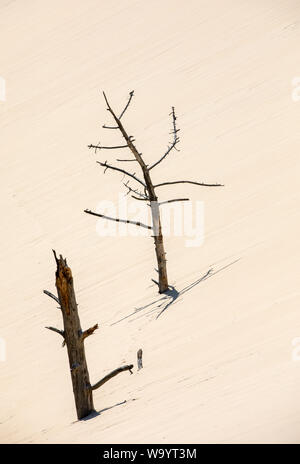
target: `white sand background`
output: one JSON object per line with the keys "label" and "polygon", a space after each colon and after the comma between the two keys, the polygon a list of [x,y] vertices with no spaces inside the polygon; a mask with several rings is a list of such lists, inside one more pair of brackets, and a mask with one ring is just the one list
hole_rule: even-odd
{"label": "white sand background", "polygon": [[[0,1],[1,76],[6,79],[6,101],[0,102],[1,198],[1,304],[0,337],[6,341],[6,361],[0,361],[0,443],[300,443],[300,361],[292,361],[292,340],[300,335],[300,258],[299,247],[300,103],[292,99],[292,79],[300,75],[300,5],[298,0],[168,0],[162,1],[100,0]],[[199,248],[186,248],[184,236],[165,239],[170,283],[180,290],[201,278],[212,267],[215,273],[180,296],[158,319],[157,289],[153,283],[155,259],[151,237],[99,237],[96,232],[97,219],[83,213],[84,208],[95,209],[101,200],[117,201],[122,188],[122,174],[104,173],[94,160],[114,160],[119,153],[93,153],[86,148],[89,143],[120,141],[118,134],[103,130],[100,125],[111,123],[100,92],[105,89],[114,108],[121,110],[132,88],[136,95],[123,121],[146,159],[152,163],[166,150],[171,123],[168,115],[173,104],[176,108],[181,137],[180,152],[174,152],[153,173],[155,181],[183,179],[225,183],[225,188],[211,189],[183,185],[161,188],[161,200],[183,195],[205,203],[205,241]],[[144,350],[144,370],[119,375],[93,394],[98,417],[77,423],[66,350],[61,348],[61,338],[43,327],[47,325],[62,327],[60,311],[42,292],[43,288],[55,292],[53,248],[67,257],[73,273],[83,329],[99,322],[99,331],[85,342],[92,383],[123,363],[136,363],[136,350]]]}

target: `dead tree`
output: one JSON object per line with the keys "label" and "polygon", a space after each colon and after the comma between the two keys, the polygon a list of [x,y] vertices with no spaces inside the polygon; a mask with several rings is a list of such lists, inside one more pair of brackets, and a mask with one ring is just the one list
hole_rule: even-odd
{"label": "dead tree", "polygon": [[[156,167],[170,154],[172,150],[177,150],[177,144],[179,143],[178,130],[176,123],[177,118],[173,106],[170,115],[172,119],[172,140],[164,154],[155,162],[149,166],[143,159],[142,155],[135,146],[133,136],[128,135],[121,120],[129,106],[135,92],[131,90],[127,104],[118,117],[112,108],[104,92],[103,93],[107,108],[116,125],[111,126],[103,125],[102,128],[113,130],[119,130],[125,141],[123,145],[110,146],[94,145],[92,144],[87,147],[96,150],[110,150],[128,148],[131,152],[134,158],[126,159],[117,159],[118,162],[137,162],[141,169],[143,178],[137,177],[135,172],[133,173],[123,169],[104,162],[97,161],[98,164],[104,168],[104,173],[107,170],[113,170],[121,173],[129,178],[124,184],[128,191],[135,200],[147,201],[151,209],[152,225],[146,225],[139,222],[105,216],[86,209],[85,213],[100,217],[105,219],[132,224],[152,230],[158,267],[159,282],[158,280],[159,293],[162,293],[169,289],[166,262],[166,254],[164,249],[164,245],[160,214],[160,206],[167,203],[182,201],[188,201],[188,198],[178,198],[159,203],[156,189],[167,185],[180,184],[191,184],[199,186],[212,187],[218,187],[223,185],[217,183],[211,184],[186,180],[178,180],[154,184],[152,180],[151,171]],[[137,184],[139,188],[134,188],[129,184],[130,178]]]}
{"label": "dead tree", "polygon": [[58,297],[44,289],[44,293],[56,301],[59,305],[63,319],[64,330],[60,330],[54,327],[45,327],[48,329],[62,336],[63,340],[63,345],[67,347],[73,389],[78,419],[82,419],[94,411],[93,396],[93,391],[121,372],[129,370],[130,372],[134,365],[126,365],[116,369],[95,384],[91,386],[86,359],[84,342],[86,338],[93,334],[98,327],[98,324],[82,332],[74,290],[72,273],[70,267],[68,267],[66,259],[61,256],[58,258],[53,249],[57,267],[56,272],[56,285]]}

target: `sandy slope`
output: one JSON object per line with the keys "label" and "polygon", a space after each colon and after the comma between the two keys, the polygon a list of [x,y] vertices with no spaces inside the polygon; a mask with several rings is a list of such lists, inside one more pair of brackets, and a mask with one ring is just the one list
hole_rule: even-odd
{"label": "sandy slope", "polygon": [[[7,362],[0,362],[0,439],[1,443],[60,442],[133,443],[142,442],[300,442],[300,362],[292,362],[292,339],[300,335],[299,244],[300,104],[291,100],[291,79],[299,74],[300,7],[298,0],[238,0],[138,1],[68,0],[47,2],[0,0],[1,75],[6,78],[7,100],[0,103],[1,195],[1,316],[0,335],[7,343]],[[109,121],[100,93],[104,88],[115,106],[122,107],[129,90],[136,89],[135,101],[126,117],[126,123],[149,162],[155,160],[166,147],[170,125],[168,114],[171,106],[175,105],[181,130],[181,151],[172,154],[156,173],[156,180],[187,178],[226,183],[224,190],[178,186],[162,191],[163,199],[178,194],[205,201],[205,243],[199,248],[185,248],[185,238],[170,237],[166,242],[170,281],[179,291],[193,284],[156,320],[161,302],[151,281],[154,274],[154,255],[151,238],[101,238],[95,233],[96,220],[82,213],[84,207],[95,208],[102,199],[117,201],[121,186],[119,174],[105,175],[95,164],[95,155],[86,148],[89,142],[112,141],[112,134],[102,133],[101,124]],[[54,264],[51,247],[64,254],[72,267],[83,328],[99,322],[99,332],[85,343],[92,382],[123,362],[135,362],[136,350],[143,347],[145,368],[132,376],[123,373],[95,393],[95,406],[102,414],[88,421],[76,422],[66,353],[56,335],[43,329],[45,325],[62,326],[55,304],[41,293],[44,287],[54,292]],[[198,282],[212,267],[212,272],[208,279]]]}

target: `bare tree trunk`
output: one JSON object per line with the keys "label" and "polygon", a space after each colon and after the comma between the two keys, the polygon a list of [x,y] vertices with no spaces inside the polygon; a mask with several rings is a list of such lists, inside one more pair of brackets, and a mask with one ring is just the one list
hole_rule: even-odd
{"label": "bare tree trunk", "polygon": [[67,348],[75,401],[78,419],[81,419],[91,413],[94,409],[92,392],[85,354],[84,341],[85,337],[83,335],[80,323],[74,289],[71,269],[67,265],[66,260],[60,255],[59,259],[55,256],[57,265],[56,278],[56,284],[58,295],[63,317],[65,343]]}
{"label": "bare tree trunk", "polygon": [[156,254],[158,266],[159,282],[159,294],[163,293],[169,289],[168,281],[166,263],[165,253],[164,249],[163,238],[162,234],[160,232],[160,235],[156,237],[157,236],[154,237]]}
{"label": "bare tree trunk", "polygon": [[158,284],[159,288],[159,293],[164,293],[169,287],[168,282],[165,253],[163,239],[158,198],[157,197],[153,183],[151,178],[150,173],[148,168],[140,157],[140,161],[146,186],[147,193],[149,197],[152,216],[152,224],[156,255],[158,268],[159,282]]}
{"label": "bare tree trunk", "polygon": [[54,327],[45,327],[48,329],[62,336],[64,340],[62,345],[67,347],[73,388],[78,420],[82,419],[94,411],[93,396],[93,390],[97,389],[109,380],[122,372],[129,371],[132,373],[133,365],[124,365],[114,370],[95,384],[91,385],[86,361],[84,343],[85,339],[94,333],[98,326],[97,324],[82,332],[74,290],[72,273],[70,267],[68,267],[66,259],[61,256],[57,258],[56,252],[53,250],[57,266],[56,273],[56,285],[58,294],[58,298],[50,292],[46,290],[43,292],[57,303],[59,303],[63,318],[64,330],[60,330]]}
{"label": "bare tree trunk", "polygon": [[159,293],[164,293],[168,288],[168,282],[166,262],[165,254],[162,231],[160,216],[159,205],[156,199],[156,201],[151,202],[151,207],[154,239],[156,256],[157,260],[159,280],[158,284],[159,288]]}

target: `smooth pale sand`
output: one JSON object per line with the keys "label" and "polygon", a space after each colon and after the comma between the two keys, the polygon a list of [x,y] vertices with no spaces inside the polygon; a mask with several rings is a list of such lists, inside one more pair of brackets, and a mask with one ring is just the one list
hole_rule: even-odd
{"label": "smooth pale sand", "polygon": [[[292,340],[300,335],[300,261],[299,246],[300,104],[292,100],[292,78],[299,75],[300,7],[298,0],[130,1],[69,0],[46,2],[1,0],[1,74],[6,80],[6,102],[0,102],[1,123],[1,336],[7,343],[7,362],[0,362],[0,439],[2,443],[180,443],[300,442],[300,362],[292,361]],[[95,159],[115,160],[116,152],[94,154],[86,148],[89,143],[121,141],[118,134],[101,129],[102,123],[111,123],[100,92],[105,89],[114,108],[121,109],[133,88],[136,94],[124,121],[149,163],[155,161],[167,147],[171,123],[168,115],[173,104],[176,108],[181,137],[180,152],[174,152],[154,172],[155,181],[186,179],[225,183],[225,188],[208,189],[192,186],[174,186],[161,189],[161,200],[183,195],[205,203],[205,241],[199,248],[186,248],[185,237],[167,237],[166,246],[170,283],[180,290],[200,279],[212,267],[214,274],[180,296],[157,320],[159,295],[153,282],[155,261],[152,238],[137,237],[106,238],[96,235],[96,218],[83,214],[83,208],[95,209],[101,200],[117,201],[122,188],[122,175],[102,172]],[[119,375],[94,394],[95,407],[101,414],[89,420],[77,423],[66,352],[59,336],[44,329],[47,324],[62,328],[61,315],[54,302],[41,293],[44,288],[55,292],[53,248],[67,257],[73,272],[82,325],[84,329],[99,322],[99,331],[85,343],[92,383],[123,363],[135,362],[137,349],[144,349],[144,370]]]}

